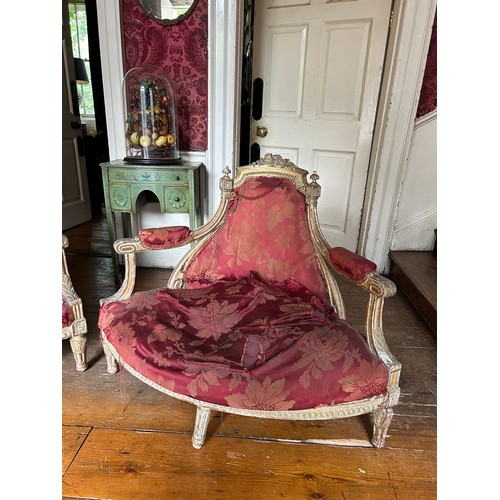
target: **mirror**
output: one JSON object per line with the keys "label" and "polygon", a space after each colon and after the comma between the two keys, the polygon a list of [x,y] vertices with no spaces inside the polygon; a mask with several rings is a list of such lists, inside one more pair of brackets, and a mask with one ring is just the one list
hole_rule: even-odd
{"label": "mirror", "polygon": [[177,24],[188,16],[196,6],[198,0],[139,0],[140,4],[149,17],[160,24],[169,25]]}

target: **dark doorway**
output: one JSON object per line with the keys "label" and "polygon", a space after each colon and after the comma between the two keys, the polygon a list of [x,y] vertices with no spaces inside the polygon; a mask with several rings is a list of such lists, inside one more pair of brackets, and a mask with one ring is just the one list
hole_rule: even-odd
{"label": "dark doorway", "polygon": [[240,165],[246,165],[250,163],[250,152],[251,148],[250,141],[251,136],[250,131],[252,100],[252,73],[253,51],[253,36],[254,14],[254,4],[253,0],[244,0],[244,14],[243,41],[242,48],[243,52],[242,63],[241,105],[240,114],[241,118],[240,127],[240,144],[239,159]]}
{"label": "dark doorway", "polygon": [[96,0],[85,0],[85,5],[87,16],[87,21],[89,48],[89,61],[92,78],[92,90],[94,102],[96,133],[95,135],[84,135],[85,155],[92,213],[93,217],[101,214],[104,201],[102,178],[100,164],[109,160],[109,151],[102,75],[99,36]]}

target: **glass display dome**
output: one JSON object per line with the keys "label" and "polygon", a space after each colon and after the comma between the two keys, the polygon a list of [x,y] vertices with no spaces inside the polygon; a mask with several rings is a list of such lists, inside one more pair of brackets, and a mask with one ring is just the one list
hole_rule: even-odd
{"label": "glass display dome", "polygon": [[131,69],[125,75],[123,81],[123,95],[126,120],[125,127],[127,154],[124,160],[131,163],[174,164],[182,163],[178,148],[178,136],[176,122],[176,110],[175,95],[171,85],[161,69],[150,66],[140,66]]}

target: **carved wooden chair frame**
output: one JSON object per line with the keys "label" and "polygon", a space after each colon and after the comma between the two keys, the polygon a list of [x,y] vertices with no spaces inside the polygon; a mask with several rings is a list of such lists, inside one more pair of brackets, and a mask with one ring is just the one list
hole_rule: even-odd
{"label": "carved wooden chair frame", "polygon": [[62,294],[71,310],[73,318],[71,324],[62,327],[62,339],[70,339],[71,348],[75,359],[77,371],[85,371],[87,367],[86,355],[87,331],[87,325],[86,318],[84,317],[82,301],[74,289],[68,268],[65,250],[70,245],[67,236],[63,234],[62,237]]}

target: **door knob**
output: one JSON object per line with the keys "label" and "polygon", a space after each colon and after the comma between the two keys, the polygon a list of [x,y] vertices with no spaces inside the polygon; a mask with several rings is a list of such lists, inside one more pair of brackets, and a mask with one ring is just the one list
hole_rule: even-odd
{"label": "door knob", "polygon": [[268,131],[267,128],[263,127],[257,126],[256,131],[256,135],[259,137],[263,137],[267,136]]}

